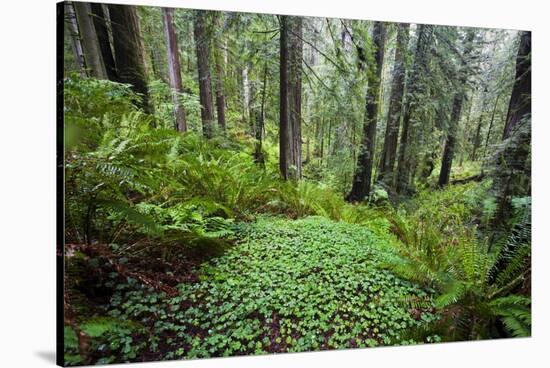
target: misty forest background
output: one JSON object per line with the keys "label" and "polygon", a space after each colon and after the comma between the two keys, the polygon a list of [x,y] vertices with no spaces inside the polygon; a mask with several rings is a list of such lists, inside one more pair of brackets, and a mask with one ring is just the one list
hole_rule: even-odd
{"label": "misty forest background", "polygon": [[58,89],[64,100],[65,236],[64,362],[69,365],[254,354],[530,336],[531,172],[531,32],[372,21],[254,14],[73,2],[64,2],[57,10],[64,39],[59,56],[65,72]]}

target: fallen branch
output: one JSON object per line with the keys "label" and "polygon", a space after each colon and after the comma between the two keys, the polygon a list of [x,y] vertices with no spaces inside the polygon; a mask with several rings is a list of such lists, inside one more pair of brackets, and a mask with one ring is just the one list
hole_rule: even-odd
{"label": "fallen branch", "polygon": [[451,180],[450,184],[454,185],[459,184],[464,184],[473,181],[478,182],[482,180],[485,176],[485,175],[483,172],[466,178],[460,179]]}

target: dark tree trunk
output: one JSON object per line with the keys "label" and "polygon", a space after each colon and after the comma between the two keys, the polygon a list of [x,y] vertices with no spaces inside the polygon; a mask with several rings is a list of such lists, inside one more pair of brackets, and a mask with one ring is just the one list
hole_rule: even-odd
{"label": "dark tree trunk", "polygon": [[100,49],[98,38],[91,15],[90,3],[77,2],[73,2],[73,4],[78,23],[80,37],[86,61],[86,65],[90,72],[90,76],[100,79],[107,79],[107,74]]}
{"label": "dark tree trunk", "polygon": [[254,156],[255,161],[263,167],[265,160],[263,153],[263,136],[265,121],[265,102],[266,98],[267,78],[268,69],[267,68],[267,62],[264,62],[264,71],[262,88],[261,95],[261,101],[260,108],[259,112],[257,116],[257,123],[255,135],[256,135],[256,144]]}
{"label": "dark tree trunk", "polygon": [[280,83],[279,100],[280,104],[279,109],[280,116],[279,121],[279,166],[281,175],[284,180],[288,180],[289,163],[290,159],[289,146],[289,125],[288,102],[287,92],[288,80],[288,65],[289,61],[288,40],[288,18],[285,16],[280,16]]}
{"label": "dark tree trunk", "polygon": [[[216,83],[215,85],[217,117],[218,125],[221,131],[226,132],[225,107],[224,82],[225,74],[225,69],[224,60],[222,52],[222,45],[221,34],[215,41],[216,48],[214,54],[215,59],[216,79]],[[218,25],[221,26],[220,22],[222,18],[218,18]]]}
{"label": "dark tree trunk", "polygon": [[67,30],[67,34],[69,35],[72,49],[77,69],[82,77],[87,77],[86,69],[84,53],[82,47],[79,34],[77,21],[72,2],[65,2],[64,7],[64,13]]}
{"label": "dark tree trunk", "polygon": [[505,127],[503,134],[503,139],[508,138],[514,128],[522,118],[531,113],[531,61],[530,57],[531,53],[531,32],[522,32],[520,42],[516,64],[516,75],[508,110]]}
{"label": "dark tree trunk", "polygon": [[302,62],[303,47],[302,36],[302,19],[299,17],[281,16],[280,47],[280,130],[279,134],[280,152],[280,169],[282,177],[286,180],[291,179],[297,180],[301,178],[302,172],[301,137],[301,84]]}
{"label": "dark tree trunk", "polygon": [[375,63],[374,70],[371,77],[368,82],[368,89],[366,95],[366,104],[365,119],[363,127],[363,139],[358,155],[356,171],[354,176],[351,190],[347,197],[347,201],[361,201],[370,195],[376,133],[379,98],[380,81],[384,58],[385,26],[383,22],[376,22],[374,26],[373,35],[373,41],[375,49],[374,59]]}
{"label": "dark tree trunk", "polygon": [[405,65],[404,61],[408,46],[410,24],[403,23],[398,25],[397,44],[396,46],[391,95],[389,105],[390,103],[385,137],[382,154],[380,162],[379,180],[383,181],[387,176],[389,183],[393,182],[392,174],[394,170],[397,152],[398,141],[398,137],[403,108],[403,101],[405,82]]}
{"label": "dark tree trunk", "polygon": [[103,7],[105,5],[98,3],[90,3],[93,20],[97,35],[101,52],[107,75],[110,80],[116,81],[118,78],[116,70],[115,60],[112,51],[109,33],[106,13]]}
{"label": "dark tree trunk", "polygon": [[438,184],[441,188],[449,183],[452,164],[456,141],[456,131],[458,122],[460,118],[463,101],[464,97],[462,93],[457,93],[454,98],[453,103],[453,108],[450,121],[449,133],[448,133],[444,148]]}
{"label": "dark tree trunk", "polygon": [[180,102],[179,95],[182,91],[182,83],[178,44],[173,19],[174,9],[170,8],[163,8],[163,20],[164,30],[167,48],[168,70],[169,81],[172,92],[172,98],[174,105],[174,112],[176,128],[179,132],[186,132],[187,128],[185,112],[184,108]]}
{"label": "dark tree trunk", "polygon": [[530,163],[531,139],[531,32],[522,32],[516,63],[516,75],[507,115],[506,126],[504,133],[505,140],[502,149],[498,152],[493,176],[493,191],[496,195],[498,206],[494,226],[498,227],[506,224],[512,215],[512,197],[531,195],[531,170]]}
{"label": "dark tree trunk", "polygon": [[139,94],[142,100],[139,106],[147,112],[152,112],[149,102],[146,73],[146,66],[143,54],[138,14],[135,6],[109,4],[108,6],[111,23],[118,78],[119,82],[132,85],[134,91]]}
{"label": "dark tree trunk", "polygon": [[485,141],[484,154],[486,154],[488,149],[489,142],[492,131],[495,115],[500,97],[500,93],[496,98],[494,104],[493,109],[490,120]]}
{"label": "dark tree trunk", "polygon": [[479,148],[481,140],[481,131],[483,119],[483,110],[481,114],[482,115],[480,115],[476,130],[475,137],[474,135],[473,147],[471,157],[471,161],[476,161],[477,159],[477,152]]}
{"label": "dark tree trunk", "polygon": [[213,138],[213,123],[214,119],[212,95],[211,77],[209,63],[209,38],[207,34],[207,12],[202,10],[196,10],[194,16],[193,24],[194,28],[194,37],[196,49],[199,86],[199,93],[201,108],[201,115],[203,130],[203,135],[207,138]]}
{"label": "dark tree trunk", "polygon": [[456,136],[458,129],[462,107],[465,97],[465,91],[468,74],[466,68],[466,61],[470,56],[473,49],[473,43],[475,35],[475,31],[470,29],[467,34],[465,42],[466,42],[464,52],[461,59],[462,59],[461,65],[458,71],[459,75],[458,81],[459,85],[453,101],[453,108],[451,116],[450,124],[446,139],[444,151],[442,159],[438,186],[441,187],[448,185],[449,183],[456,142]]}
{"label": "dark tree trunk", "polygon": [[410,79],[407,83],[410,88],[405,102],[400,143],[399,147],[397,168],[394,185],[397,192],[402,193],[408,188],[410,165],[410,159],[408,156],[411,118],[415,110],[419,103],[418,98],[419,93],[424,89],[422,78],[426,73],[426,66],[428,63],[429,51],[429,47],[433,33],[432,26],[426,25],[419,25],[418,30],[418,38],[415,52],[414,63]]}

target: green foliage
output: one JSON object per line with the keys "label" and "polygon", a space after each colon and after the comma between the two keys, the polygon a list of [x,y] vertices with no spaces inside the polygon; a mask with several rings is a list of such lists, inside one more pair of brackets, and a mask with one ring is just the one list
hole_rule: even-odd
{"label": "green foliage", "polygon": [[[135,97],[127,87],[110,82],[83,80],[74,77],[67,82],[66,93],[70,98],[66,106],[67,126],[78,125],[80,121],[95,121],[95,128],[80,132],[77,143],[67,146],[66,161],[67,219],[70,238],[77,240],[110,242],[121,235],[136,230],[144,236],[159,238],[169,229],[201,236],[226,236],[231,234],[225,229],[211,230],[224,218],[249,218],[257,213],[284,214],[295,218],[311,215],[319,215],[338,220],[343,219],[351,207],[327,186],[304,181],[293,183],[281,181],[276,168],[261,169],[252,160],[253,142],[248,140],[230,140],[220,137],[208,141],[191,133],[182,135],[171,129],[153,128],[151,117],[135,109],[132,102]],[[106,90],[115,90],[113,101],[108,103],[102,100]],[[211,221],[207,217],[218,218]]]}
{"label": "green foliage", "polygon": [[[453,187],[430,196],[420,194],[411,206],[409,213],[396,211],[392,217],[393,229],[399,239],[397,251],[386,258],[385,262],[393,271],[409,280],[414,280],[436,290],[437,294],[434,303],[444,316],[436,331],[444,330],[451,331],[444,337],[451,340],[483,338],[490,337],[493,332],[495,320],[500,319],[511,335],[518,336],[530,336],[530,298],[513,294],[525,280],[529,271],[530,239],[530,223],[518,222],[519,229],[512,232],[505,244],[491,251],[487,239],[467,226],[466,222],[474,216],[476,198],[486,196],[487,186],[477,186],[473,184]],[[523,219],[530,216],[529,200],[518,200],[522,205]],[[514,307],[510,309],[510,303],[514,303]]]}
{"label": "green foliage", "polygon": [[[200,267],[200,281],[178,285],[179,294],[172,298],[134,283],[118,285],[107,312],[116,319],[133,320],[150,327],[146,335],[164,339],[166,358],[186,357],[190,358],[288,351],[289,352],[356,347],[366,347],[415,342],[402,339],[409,329],[426,325],[438,318],[430,312],[432,306],[429,293],[416,285],[396,277],[390,272],[380,268],[381,255],[385,252],[384,239],[375,235],[364,226],[332,222],[318,216],[294,221],[261,216],[255,223],[239,223],[238,228],[239,245]],[[105,334],[112,319],[93,321],[85,327],[95,336]],[[409,307],[418,307],[418,315],[411,314]]]}

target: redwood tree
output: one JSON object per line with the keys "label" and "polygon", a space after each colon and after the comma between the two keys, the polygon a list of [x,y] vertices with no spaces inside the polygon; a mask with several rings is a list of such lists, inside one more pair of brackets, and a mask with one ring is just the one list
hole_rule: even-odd
{"label": "redwood tree", "polygon": [[377,119],[379,103],[379,96],[380,82],[384,57],[385,36],[386,30],[383,22],[375,22],[373,33],[374,57],[375,65],[373,66],[374,70],[369,74],[368,87],[366,95],[366,103],[365,120],[363,126],[363,139],[360,146],[356,169],[351,190],[347,197],[347,201],[361,201],[368,197],[370,193],[375,144],[376,135]]}
{"label": "redwood tree", "polygon": [[179,132],[186,132],[187,130],[186,117],[184,108],[180,102],[179,95],[182,91],[182,83],[178,44],[175,29],[173,22],[174,8],[163,8],[163,21],[164,31],[167,48],[168,70],[169,82],[172,92],[172,98],[174,106],[174,114],[176,127]]}
{"label": "redwood tree", "polygon": [[301,132],[301,94],[303,45],[302,36],[302,17],[280,16],[281,27],[280,32],[280,126],[279,133],[280,167],[281,175],[285,180],[290,179],[299,180],[302,175]]}
{"label": "redwood tree", "polygon": [[96,31],[91,15],[91,8],[89,3],[77,2],[73,2],[73,6],[77,17],[80,38],[84,53],[87,68],[88,68],[91,76],[100,79],[107,79],[107,74],[102,56]]}
{"label": "redwood tree", "polygon": [[146,69],[138,15],[137,10],[135,6],[109,4],[108,6],[111,23],[118,78],[119,82],[132,85],[133,90],[141,96],[142,100],[140,105],[145,111],[150,112],[152,111],[149,101],[147,86]]}
{"label": "redwood tree", "polygon": [[502,142],[496,156],[496,160],[493,170],[493,191],[496,195],[498,208],[495,218],[495,226],[505,225],[513,214],[512,197],[531,196],[531,169],[530,165],[531,143],[531,32],[525,31],[520,33],[520,43],[516,59],[516,70],[515,79],[510,100]]}
{"label": "redwood tree", "polygon": [[213,125],[214,115],[213,110],[212,91],[210,70],[209,63],[209,55],[210,51],[209,44],[209,38],[207,32],[207,12],[202,10],[196,10],[194,14],[193,24],[194,32],[194,36],[197,58],[198,75],[199,85],[199,93],[201,108],[201,115],[203,130],[203,135],[207,138],[213,137]]}
{"label": "redwood tree", "polygon": [[403,108],[403,100],[405,84],[405,57],[408,46],[410,24],[402,23],[398,25],[394,67],[389,106],[389,113],[387,121],[385,137],[382,154],[380,161],[379,179],[383,182],[386,177],[391,185],[395,165],[398,143],[398,137]]}
{"label": "redwood tree", "polygon": [[452,112],[450,121],[450,125],[448,130],[443,153],[439,178],[438,185],[442,187],[449,184],[450,177],[456,142],[456,137],[458,130],[458,125],[460,120],[463,102],[464,102],[466,91],[466,84],[468,77],[468,67],[467,63],[473,48],[473,43],[475,35],[475,31],[471,28],[467,33],[464,47],[464,51],[460,58],[461,60],[458,72],[458,85],[454,96]]}
{"label": "redwood tree", "polygon": [[[218,126],[223,133],[226,129],[225,112],[224,78],[225,76],[225,64],[222,52],[223,49],[222,44],[222,35],[220,31],[214,42],[215,46],[214,54],[215,72],[215,96]],[[217,26],[221,28],[221,22],[222,18],[220,13],[217,16]]]}
{"label": "redwood tree", "polygon": [[93,16],[93,23],[96,31],[101,53],[105,67],[107,75],[110,80],[116,81],[118,78],[116,71],[115,61],[109,38],[108,22],[108,14],[104,4],[96,3],[90,3],[92,18]]}
{"label": "redwood tree", "polygon": [[433,26],[420,24],[416,33],[418,34],[417,39],[413,66],[411,72],[411,76],[407,83],[410,87],[408,90],[404,108],[401,135],[399,146],[397,168],[394,186],[398,193],[404,192],[408,186],[409,180],[410,163],[411,161],[408,155],[409,149],[409,140],[411,120],[417,107],[421,103],[420,96],[425,88],[423,79],[427,75],[426,70],[430,55],[430,45],[433,33]]}

